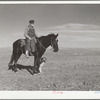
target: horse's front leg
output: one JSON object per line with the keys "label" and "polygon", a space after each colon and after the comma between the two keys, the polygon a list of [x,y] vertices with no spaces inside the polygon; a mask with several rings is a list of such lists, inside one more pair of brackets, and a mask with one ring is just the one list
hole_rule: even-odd
{"label": "horse's front leg", "polygon": [[39,71],[40,65],[40,58],[41,60],[40,56],[37,61],[37,73],[40,73],[40,69]]}
{"label": "horse's front leg", "polygon": [[39,73],[41,71],[39,70],[40,64],[40,58],[37,56],[34,60],[34,68],[33,72],[35,73]]}
{"label": "horse's front leg", "polygon": [[37,69],[38,57],[36,54],[34,57],[34,66],[32,68],[33,72],[34,73],[32,74],[37,73]]}
{"label": "horse's front leg", "polygon": [[15,55],[14,60],[14,62],[13,71],[17,72],[17,64],[18,60],[20,57],[22,53],[20,51],[19,53]]}

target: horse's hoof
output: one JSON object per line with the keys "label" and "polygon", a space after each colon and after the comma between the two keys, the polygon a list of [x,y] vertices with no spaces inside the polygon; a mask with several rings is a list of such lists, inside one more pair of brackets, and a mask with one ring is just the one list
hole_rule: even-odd
{"label": "horse's hoof", "polygon": [[37,72],[39,71],[34,71],[35,74],[39,73]]}
{"label": "horse's hoof", "polygon": [[16,73],[19,71],[15,70],[13,71]]}
{"label": "horse's hoof", "polygon": [[40,73],[40,71],[37,72]]}
{"label": "horse's hoof", "polygon": [[12,69],[10,68],[6,69],[8,70]]}
{"label": "horse's hoof", "polygon": [[37,74],[41,72],[39,71],[34,72]]}
{"label": "horse's hoof", "polygon": [[8,67],[11,67],[13,65],[9,63],[8,62]]}
{"label": "horse's hoof", "polygon": [[18,73],[18,72],[19,71],[15,72]]}
{"label": "horse's hoof", "polygon": [[11,64],[8,68],[8,70],[11,70],[12,69],[12,65]]}
{"label": "horse's hoof", "polygon": [[34,73],[31,74],[34,75]]}

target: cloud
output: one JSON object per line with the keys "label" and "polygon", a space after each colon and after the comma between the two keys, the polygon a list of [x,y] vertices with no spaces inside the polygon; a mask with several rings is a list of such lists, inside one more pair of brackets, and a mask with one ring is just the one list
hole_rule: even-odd
{"label": "cloud", "polygon": [[[42,29],[39,29],[36,33],[39,35],[37,36],[42,36],[46,35],[51,33],[49,32],[58,33],[59,33],[58,39],[59,41],[59,47],[73,47],[71,48],[77,47],[81,48],[82,47],[91,48],[92,46],[92,48],[96,47],[100,47],[100,26],[94,25],[81,24],[73,23],[75,24],[71,23],[68,23],[70,24],[66,24],[55,26]],[[13,42],[18,39],[20,38],[24,38],[24,32],[16,32],[14,33],[13,33],[9,35],[9,34],[7,35],[1,34],[0,38],[1,37],[5,37],[0,40],[3,41],[10,41],[8,42],[3,42],[3,45],[1,41],[1,47],[6,46],[4,47],[9,46],[11,47]]]}
{"label": "cloud", "polygon": [[95,32],[100,32],[100,26],[89,24],[84,24],[72,23],[68,23],[70,24],[65,24],[51,27],[47,28],[47,30],[52,31],[66,32],[92,32],[97,31]]}
{"label": "cloud", "polygon": [[59,42],[59,46],[62,47],[73,47],[71,48],[76,47],[82,48],[80,47],[92,48],[96,48],[100,47],[100,26],[91,24],[82,24],[72,23],[68,23],[70,24],[66,24],[50,27],[46,28],[42,30],[42,34],[43,32],[49,34],[51,32],[55,33],[59,33],[60,34],[58,38]]}

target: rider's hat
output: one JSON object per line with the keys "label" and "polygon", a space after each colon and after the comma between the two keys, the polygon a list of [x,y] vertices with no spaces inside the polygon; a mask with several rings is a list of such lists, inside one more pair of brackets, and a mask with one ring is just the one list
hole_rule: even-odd
{"label": "rider's hat", "polygon": [[31,24],[34,24],[34,20],[29,20],[30,25]]}

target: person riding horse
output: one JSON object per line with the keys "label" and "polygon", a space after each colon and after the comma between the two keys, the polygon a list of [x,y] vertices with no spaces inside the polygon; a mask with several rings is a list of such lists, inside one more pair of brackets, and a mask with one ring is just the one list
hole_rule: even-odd
{"label": "person riding horse", "polygon": [[[48,47],[51,46],[53,51],[56,52],[58,52],[59,49],[58,44],[58,38],[57,40],[58,34],[55,35],[54,33],[51,34],[49,34],[45,36],[37,37],[36,50],[33,54],[32,56],[34,56],[34,64],[31,68],[32,71],[31,72],[32,75],[34,75],[34,73],[38,73],[41,72],[41,68],[44,64],[46,59],[43,57],[43,55]],[[13,50],[12,48],[12,53],[10,61],[8,64],[8,70],[12,69],[12,71],[17,72],[17,66],[18,68],[17,64],[18,60],[22,54],[25,54],[26,49],[25,51],[26,43],[26,39],[19,39],[15,41],[12,46]]]}
{"label": "person riding horse", "polygon": [[36,36],[34,26],[34,20],[29,20],[29,24],[25,29],[24,35],[26,39],[26,44],[25,48],[26,50],[25,55],[28,59],[30,53],[30,55],[35,52],[36,48],[37,39],[36,41],[37,34]]}
{"label": "person riding horse", "polygon": [[58,38],[57,40],[58,34],[54,34],[54,33],[49,34],[46,36],[37,37],[36,33],[35,35],[35,30],[33,26],[34,26],[34,20],[30,20],[29,23],[30,24],[26,27],[24,35],[26,39],[19,39],[14,42],[12,46],[13,49],[12,52],[11,58],[9,63],[8,64],[8,68],[9,66],[8,70],[12,69],[12,71],[17,72],[17,64],[18,60],[22,54],[24,54],[27,56],[25,57],[34,56],[34,64],[31,68],[32,71],[31,72],[32,76],[34,73],[38,73],[41,72],[40,66],[41,68],[44,64],[46,59],[43,56],[43,55],[48,47],[51,46],[53,51],[56,52],[58,52],[59,48],[58,47]]}

